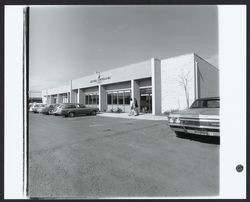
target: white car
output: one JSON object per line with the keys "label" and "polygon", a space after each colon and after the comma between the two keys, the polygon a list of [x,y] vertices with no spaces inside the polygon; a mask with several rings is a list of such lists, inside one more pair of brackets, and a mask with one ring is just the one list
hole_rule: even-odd
{"label": "white car", "polygon": [[181,133],[202,135],[211,136],[220,136],[220,119],[219,115],[220,99],[217,97],[214,97],[210,98],[203,98],[195,100],[194,102],[189,109],[176,112],[172,113],[169,114],[168,120],[170,128],[174,131],[177,135]]}

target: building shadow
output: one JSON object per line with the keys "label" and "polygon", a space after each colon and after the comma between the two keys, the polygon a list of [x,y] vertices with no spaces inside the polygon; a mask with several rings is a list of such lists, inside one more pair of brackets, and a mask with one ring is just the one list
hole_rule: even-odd
{"label": "building shadow", "polygon": [[183,133],[179,133],[175,135],[179,138],[186,139],[193,141],[196,141],[209,144],[213,144],[220,145],[220,137],[210,136],[206,136],[193,134]]}

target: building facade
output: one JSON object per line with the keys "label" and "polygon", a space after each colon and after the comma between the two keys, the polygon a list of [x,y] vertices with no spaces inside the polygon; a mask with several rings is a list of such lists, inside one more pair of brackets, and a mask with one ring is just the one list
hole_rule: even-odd
{"label": "building facade", "polygon": [[130,98],[136,98],[141,112],[150,113],[157,115],[161,114],[165,112],[177,109],[183,109],[189,107],[195,99],[205,97],[219,96],[219,70],[197,55],[194,53],[161,60],[153,58],[142,62],[102,72],[76,79],[70,80],[68,85],[42,91],[43,98],[43,102],[48,104],[73,102],[71,103],[82,103],[89,107],[97,107],[102,111],[115,111],[119,109],[125,112],[129,112]]}

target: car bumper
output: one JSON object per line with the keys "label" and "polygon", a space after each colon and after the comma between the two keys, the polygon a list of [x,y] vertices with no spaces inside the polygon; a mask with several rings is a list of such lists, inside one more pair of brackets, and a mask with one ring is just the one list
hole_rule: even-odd
{"label": "car bumper", "polygon": [[208,136],[218,136],[219,138],[220,134],[220,130],[218,129],[205,128],[189,127],[182,126],[170,125],[170,127],[173,131],[178,132],[182,132],[192,134]]}

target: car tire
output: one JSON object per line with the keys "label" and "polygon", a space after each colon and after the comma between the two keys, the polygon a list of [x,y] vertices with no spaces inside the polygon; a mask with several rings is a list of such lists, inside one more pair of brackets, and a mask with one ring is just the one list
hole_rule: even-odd
{"label": "car tire", "polygon": [[92,115],[96,116],[94,115],[96,115],[96,111],[92,111],[91,114]]}
{"label": "car tire", "polygon": [[74,112],[70,112],[69,111],[68,116],[72,118],[73,117],[75,117],[75,113]]}

